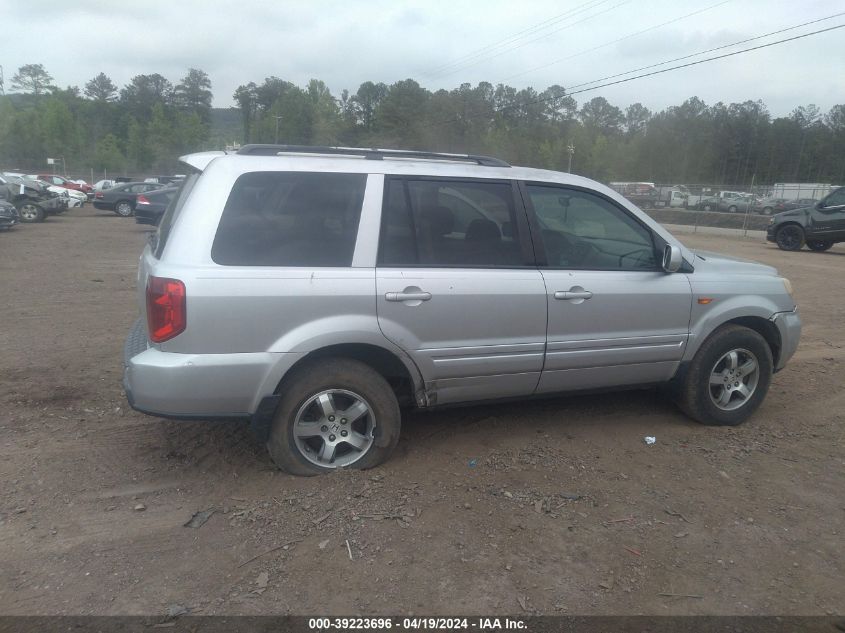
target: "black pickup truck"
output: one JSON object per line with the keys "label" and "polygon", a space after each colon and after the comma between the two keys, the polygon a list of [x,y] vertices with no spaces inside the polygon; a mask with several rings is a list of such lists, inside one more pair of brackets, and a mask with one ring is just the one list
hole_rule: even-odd
{"label": "black pickup truck", "polygon": [[845,186],[833,191],[814,205],[782,212],[773,216],[767,229],[767,240],[776,243],[781,250],[795,251],[800,250],[805,243],[810,250],[819,252],[828,250],[834,243],[845,242]]}

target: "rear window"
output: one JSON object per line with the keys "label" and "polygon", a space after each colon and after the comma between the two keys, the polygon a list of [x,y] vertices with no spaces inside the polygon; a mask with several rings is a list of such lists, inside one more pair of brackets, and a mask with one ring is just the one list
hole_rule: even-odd
{"label": "rear window", "polygon": [[356,174],[294,172],[256,172],[241,175],[235,183],[224,209],[212,247],[211,258],[220,265],[244,266],[344,267],[351,266],[366,183],[366,174]]}

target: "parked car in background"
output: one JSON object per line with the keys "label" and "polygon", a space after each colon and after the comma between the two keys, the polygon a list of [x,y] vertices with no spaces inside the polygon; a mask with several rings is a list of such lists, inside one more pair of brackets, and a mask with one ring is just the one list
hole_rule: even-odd
{"label": "parked car in background", "polygon": [[642,209],[651,209],[666,206],[666,201],[661,197],[660,193],[653,183],[641,182],[616,182],[610,183],[610,187]]}
{"label": "parked car in background", "polygon": [[41,222],[49,215],[62,214],[68,209],[68,196],[56,193],[45,183],[15,175],[4,174],[0,179],[0,197],[15,205],[18,211],[20,222]]}
{"label": "parked car in background", "polygon": [[805,243],[811,251],[821,252],[830,249],[834,243],[845,242],[845,186],[833,191],[820,201],[814,201],[812,205],[783,212],[773,216],[767,229],[767,240],[776,243],[779,248],[790,251],[800,250]]}
{"label": "parked car in background", "polygon": [[116,181],[108,179],[104,179],[96,182],[93,187],[95,194],[97,191],[101,191],[109,189],[115,186]]}
{"label": "parked car in background", "polygon": [[141,224],[158,226],[162,216],[170,203],[175,197],[179,190],[178,187],[170,187],[156,190],[145,193],[139,193],[136,198],[135,213],[136,223]]}
{"label": "parked car in background", "polygon": [[818,201],[818,200],[811,198],[800,198],[798,199],[790,200],[784,203],[784,210],[788,211],[798,209],[814,206]]}
{"label": "parked car in background", "polygon": [[5,200],[0,199],[0,230],[7,230],[19,222],[19,215],[15,206],[11,203]]}
{"label": "parked car in background", "polygon": [[751,194],[737,191],[721,191],[713,196],[707,197],[700,199],[696,206],[697,210],[708,211],[728,212],[732,213],[743,212],[751,206],[753,207],[755,199]]}
{"label": "parked car in background", "polygon": [[577,175],[517,167],[491,157],[384,150],[246,145],[235,154],[208,152],[182,157],[194,169],[141,255],[137,279],[140,314],[124,346],[124,388],[131,407],[157,417],[248,419],[279,467],[296,475],[312,475],[341,468],[370,468],[386,460],[398,443],[403,406],[422,408],[586,390],[667,385],[684,413],[703,424],[736,425],[749,418],[764,400],[774,372],[783,368],[797,347],[802,326],[789,282],[769,266],[687,249],[657,222],[612,189]]}
{"label": "parked car in background", "polygon": [[99,209],[112,211],[122,217],[129,217],[133,215],[136,205],[136,195],[163,188],[159,183],[134,182],[128,183],[118,184],[108,189],[95,192],[93,203],[94,207]]}
{"label": "parked car in background", "polygon": [[760,214],[769,216],[787,210],[786,204],[788,201],[782,198],[770,198],[757,199],[753,207],[753,211]]}
{"label": "parked car in background", "polygon": [[145,178],[143,182],[159,183],[162,187],[167,186],[177,186],[185,179],[185,175],[179,174],[171,176],[158,175]]}
{"label": "parked car in background", "polygon": [[666,207],[673,208],[687,208],[689,195],[687,189],[682,185],[676,185],[674,186],[665,186],[657,187],[657,191],[660,198]]}

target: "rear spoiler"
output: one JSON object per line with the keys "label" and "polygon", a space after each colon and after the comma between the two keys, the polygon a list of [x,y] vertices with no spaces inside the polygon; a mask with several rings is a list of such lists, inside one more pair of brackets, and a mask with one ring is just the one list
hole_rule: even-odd
{"label": "rear spoiler", "polygon": [[220,156],[226,155],[226,151],[208,151],[184,155],[178,158],[179,162],[191,167],[193,170],[201,172],[205,170],[205,169],[211,161]]}

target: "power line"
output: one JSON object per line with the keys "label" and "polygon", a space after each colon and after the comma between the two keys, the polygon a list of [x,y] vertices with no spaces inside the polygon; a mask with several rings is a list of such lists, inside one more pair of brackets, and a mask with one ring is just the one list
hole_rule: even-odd
{"label": "power line", "polygon": [[845,23],[838,25],[764,44],[749,48],[695,61],[665,69],[643,74],[620,80],[586,88],[567,94],[571,95],[578,94],[600,88],[619,84],[634,80],[704,63],[721,59],[765,48],[819,34],[845,27]]}
{"label": "power line", "polygon": [[[517,104],[509,105],[494,111],[493,115],[512,109],[536,104],[567,96],[575,95],[605,87],[621,84],[643,78],[726,58],[770,47],[838,29],[845,27],[845,23],[838,25],[802,34],[768,43],[699,60],[614,81],[593,86],[572,92],[552,95]],[[437,126],[460,121],[460,117],[433,123]],[[477,118],[477,116],[471,116],[465,118]],[[601,78],[594,81],[603,81]],[[595,82],[586,82],[590,84]]]}
{"label": "power line", "polygon": [[714,4],[684,15],[662,23],[655,25],[646,28],[586,50],[555,60],[546,64],[529,69],[506,77],[497,83],[501,83],[510,79],[552,66],[567,60],[601,49],[642,34],[677,22],[699,14],[726,4],[732,0],[723,0]]}
{"label": "power line", "polygon": [[632,0],[622,0],[622,1],[610,7],[579,20],[565,25],[526,42],[521,43],[491,55],[486,55],[481,59],[476,60],[469,63],[460,65],[455,68],[439,74],[429,77],[429,79],[442,77],[451,75],[459,71],[465,70],[481,63],[508,53],[548,37],[563,30],[567,29],[605,14],[621,6],[630,2]]}
{"label": "power line", "polygon": [[654,64],[641,67],[624,72],[611,75],[583,83],[570,86],[568,88],[578,88],[599,82],[633,73],[680,61],[724,49],[747,43],[800,28],[845,15],[845,11],[832,15],[774,31],[728,44],[715,47],[695,53],[679,57]]}
{"label": "power line", "polygon": [[565,12],[526,28],[502,40],[470,52],[456,59],[436,67],[423,75],[425,76],[434,75],[454,65],[458,65],[469,58],[474,58],[496,48],[519,40],[537,31],[548,27],[561,21],[585,8],[589,9],[607,2],[611,0],[589,0],[589,1]]}

